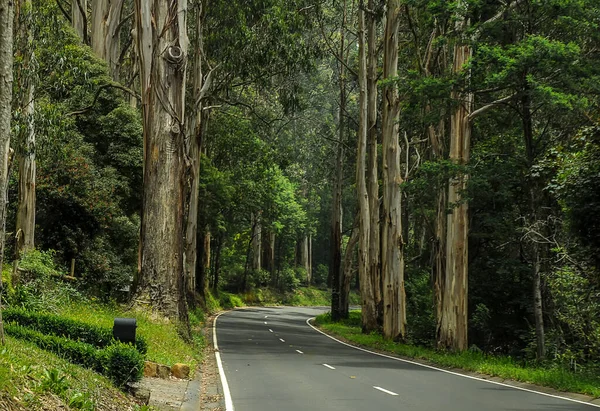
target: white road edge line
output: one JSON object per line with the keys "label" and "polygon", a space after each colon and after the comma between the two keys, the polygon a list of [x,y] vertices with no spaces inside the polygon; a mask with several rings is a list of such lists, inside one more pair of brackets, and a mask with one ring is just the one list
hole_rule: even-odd
{"label": "white road edge line", "polygon": [[332,370],[335,370],[335,367],[333,367],[327,364],[321,364],[324,366]]}
{"label": "white road edge line", "polygon": [[283,343],[285,343],[285,340],[280,338],[278,339]]}
{"label": "white road edge line", "polygon": [[398,396],[399,394],[393,392],[377,386],[373,386],[374,389],[378,390],[393,396]]}
{"label": "white road edge line", "polygon": [[219,313],[215,318],[213,324],[213,342],[215,353],[217,363],[222,384],[223,391],[225,402],[225,407],[226,411],[234,411],[234,408],[227,380],[224,371],[219,350],[217,342],[217,331],[216,324],[217,320],[222,313]]}
{"label": "white road edge line", "polygon": [[589,402],[577,400],[561,396],[546,393],[525,388],[499,382],[492,381],[447,370],[423,364],[408,360],[387,355],[375,352],[359,347],[354,346],[337,339],[329,335],[310,324],[310,321],[316,317],[313,317],[306,320],[306,324],[310,326],[314,330],[335,341],[348,347],[375,355],[394,360],[426,368],[431,369],[450,374],[469,379],[480,381],[487,383],[506,387],[514,389],[533,393],[545,396],[586,405],[593,407],[600,408],[600,406]]}
{"label": "white road edge line", "polygon": [[298,350],[295,351],[298,352],[300,354],[304,354],[302,351]]}

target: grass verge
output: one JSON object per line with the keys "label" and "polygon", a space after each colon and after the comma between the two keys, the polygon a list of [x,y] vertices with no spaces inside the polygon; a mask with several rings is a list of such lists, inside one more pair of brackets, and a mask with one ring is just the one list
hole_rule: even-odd
{"label": "grass verge", "polygon": [[108,379],[92,371],[72,364],[56,355],[40,349],[31,343],[7,336],[5,346],[0,348],[0,409],[8,411],[27,410],[55,410],[63,409],[66,404],[68,409],[89,411],[96,410],[111,410],[118,411],[148,409],[139,406],[111,384]]}
{"label": "grass verge", "polygon": [[149,314],[145,313],[128,311],[122,307],[117,305],[108,306],[96,303],[82,302],[75,302],[60,309],[58,314],[71,319],[99,326],[112,328],[116,317],[126,317],[137,318],[137,335],[143,336],[148,343],[148,351],[146,355],[147,360],[170,366],[176,363],[184,363],[189,365],[191,370],[195,370],[197,366],[201,361],[201,353],[204,342],[201,333],[194,330],[201,326],[200,321],[194,314],[190,312],[190,321],[194,343],[190,344],[182,339],[178,332],[177,325],[172,323],[163,323],[152,320]]}
{"label": "grass verge", "polygon": [[456,368],[501,378],[540,385],[550,387],[561,391],[581,393],[600,398],[600,376],[588,374],[584,372],[575,373],[560,367],[543,367],[534,365],[522,364],[510,357],[488,355],[483,353],[468,351],[457,353],[438,351],[423,347],[401,344],[386,340],[379,334],[362,334],[360,312],[354,311],[350,313],[350,318],[339,323],[333,323],[329,313],[316,317],[315,325],[333,335],[365,348],[369,348],[411,359],[426,361],[444,368]]}
{"label": "grass verge", "polygon": [[[243,293],[240,296],[242,302],[246,305],[275,305],[298,306],[329,306],[331,303],[331,290],[308,287],[300,287],[292,291],[286,292],[281,292],[268,288],[262,288]],[[360,304],[360,299],[356,292],[351,292],[350,297],[350,305]]]}

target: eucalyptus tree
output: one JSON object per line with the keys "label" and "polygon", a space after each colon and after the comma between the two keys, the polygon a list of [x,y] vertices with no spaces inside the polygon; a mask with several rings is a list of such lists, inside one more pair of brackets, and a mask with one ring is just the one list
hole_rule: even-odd
{"label": "eucalyptus tree", "polygon": [[180,319],[187,322],[187,306],[184,298],[183,235],[184,220],[185,124],[185,85],[188,50],[187,18],[187,0],[179,0],[169,4],[158,1],[149,2],[136,0],[135,6],[141,87],[144,134],[144,186],[141,231],[141,266],[135,296],[137,304],[151,303],[153,310],[160,312],[172,320]]}
{"label": "eucalyptus tree", "polygon": [[16,37],[17,61],[16,67],[17,91],[19,130],[17,138],[16,157],[18,164],[18,205],[15,232],[16,232],[15,260],[19,259],[22,253],[34,248],[36,205],[36,193],[35,189],[36,181],[36,134],[34,122],[35,104],[35,82],[36,74],[32,17],[33,19],[33,5],[31,0],[21,0],[17,3],[17,9],[15,16],[17,31]]}
{"label": "eucalyptus tree", "polygon": [[[11,111],[13,76],[13,25],[14,3],[12,0],[1,0],[0,3],[0,270],[4,257],[6,212],[7,207],[7,192],[9,165],[10,148],[11,126]],[[4,332],[0,309],[0,337],[4,345]],[[0,278],[0,286],[2,282]]]}
{"label": "eucalyptus tree", "polygon": [[122,24],[121,16],[125,0],[92,0],[91,25],[91,45],[95,53],[101,58],[107,62],[111,75],[114,80],[118,81],[120,73],[121,43],[120,29]]}
{"label": "eucalyptus tree", "polygon": [[87,13],[88,5],[87,0],[71,0],[71,22],[73,27],[79,36],[82,41],[86,44],[90,44],[89,40],[88,31],[88,17]]}
{"label": "eucalyptus tree", "polygon": [[397,0],[388,0],[387,4],[384,46],[383,81],[384,81],[382,114],[383,190],[382,245],[381,251],[383,290],[383,333],[385,337],[396,340],[406,338],[406,321],[404,279],[404,240],[402,234],[402,200],[400,190],[400,185],[403,181],[400,168],[399,128],[400,100],[398,89],[395,83],[398,71],[398,42],[401,12],[401,3]]}
{"label": "eucalyptus tree", "polygon": [[[370,260],[371,256],[371,242],[379,242],[379,237],[371,237],[374,232],[370,227],[372,223],[370,207],[375,206],[379,209],[378,202],[370,201],[370,195],[379,196],[372,191],[368,192],[366,174],[366,162],[369,119],[369,103],[373,104],[372,95],[368,97],[367,46],[366,23],[365,11],[366,5],[361,1],[358,8],[358,36],[359,58],[358,76],[359,88],[359,113],[358,144],[356,166],[356,180],[359,209],[358,271],[360,283],[362,308],[362,327],[364,332],[371,332],[377,328],[376,302],[374,288],[378,285],[377,278],[371,270],[372,264]],[[369,164],[373,167],[376,161]],[[375,149],[371,147],[371,153]],[[371,175],[371,181],[375,176]],[[372,49],[370,53],[372,58]]]}

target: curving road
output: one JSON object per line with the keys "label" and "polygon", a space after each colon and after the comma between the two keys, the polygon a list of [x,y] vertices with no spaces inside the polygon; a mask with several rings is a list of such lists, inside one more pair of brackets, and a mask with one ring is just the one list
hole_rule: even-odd
{"label": "curving road", "polygon": [[311,328],[306,320],[327,310],[314,308],[279,307],[275,308],[255,308],[231,311],[220,316],[215,322],[219,359],[222,363],[228,411],[297,411],[320,410],[359,411],[398,410],[405,411],[598,411],[600,406],[568,400],[492,383],[370,353],[353,348],[336,341]]}

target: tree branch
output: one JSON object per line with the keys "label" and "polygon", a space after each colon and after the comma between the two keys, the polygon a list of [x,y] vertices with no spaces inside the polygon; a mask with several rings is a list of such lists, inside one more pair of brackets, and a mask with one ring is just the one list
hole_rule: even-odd
{"label": "tree branch", "polygon": [[518,95],[514,94],[495,101],[474,111],[467,116],[467,120],[470,122],[472,121],[478,116],[484,113],[495,106],[501,104],[506,103]]}
{"label": "tree branch", "polygon": [[63,7],[60,1],[61,0],[56,0],[56,3],[59,8],[69,23],[70,24],[72,24],[72,20],[71,17],[66,11]]}
{"label": "tree branch", "polygon": [[128,88],[116,83],[105,84],[100,86],[96,92],[92,104],[82,109],[66,114],[66,116],[72,116],[84,114],[94,108],[100,95],[102,91],[108,88],[116,88],[126,92],[131,95],[135,97],[136,99],[141,100],[141,97],[133,91]]}

